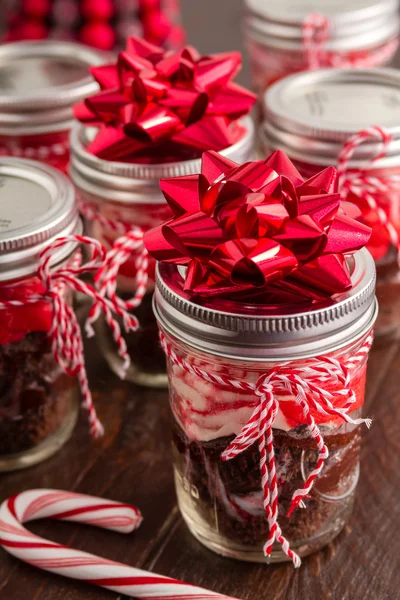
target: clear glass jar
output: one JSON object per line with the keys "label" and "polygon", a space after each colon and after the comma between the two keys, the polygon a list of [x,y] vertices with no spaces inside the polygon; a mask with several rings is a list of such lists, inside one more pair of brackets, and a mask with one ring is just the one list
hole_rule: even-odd
{"label": "clear glass jar", "polygon": [[[349,388],[355,395],[348,415],[354,420],[359,418],[364,404],[366,369],[371,329],[377,312],[374,297],[374,264],[369,252],[361,251],[355,255],[355,265],[352,273],[353,289],[325,305],[313,307],[312,317],[294,308],[258,307],[220,299],[200,301],[201,309],[183,290],[183,280],[176,267],[160,264],[155,297],[155,310],[168,360],[170,402],[173,415],[173,457],[178,504],[183,517],[193,535],[203,544],[219,554],[246,561],[265,562],[263,547],[269,532],[261,481],[259,438],[254,435],[253,442],[231,460],[223,461],[221,455],[242,431],[260,402],[260,396],[251,389],[242,390],[225,382],[240,381],[249,386],[278,370],[286,374],[295,368],[300,375],[323,357],[336,360],[349,369]],[[302,557],[320,549],[338,535],[351,515],[358,478],[361,425],[345,421],[341,416],[324,414],[308,404],[329,453],[322,470],[304,501],[305,508],[297,508],[288,516],[294,492],[302,487],[317,464],[318,452],[315,440],[295,397],[283,386],[272,390],[279,407],[272,428],[278,496],[278,523],[292,550]],[[333,393],[343,389],[343,384],[328,377],[322,383],[325,392]],[[273,563],[289,559],[277,542],[269,558]]]}
{"label": "clear glass jar", "polygon": [[[0,471],[8,471],[28,467],[53,455],[70,438],[78,416],[79,394],[75,378],[66,375],[54,358],[49,333],[52,326],[52,308],[47,301],[28,302],[32,296],[42,295],[46,290],[36,274],[39,262],[39,255],[56,237],[81,233],[82,229],[75,203],[73,187],[62,174],[37,162],[8,158],[0,158],[0,177],[2,197],[5,201],[0,221]],[[54,252],[52,263],[56,267],[76,260],[77,245],[72,244]],[[62,285],[58,290],[67,302],[72,302],[72,294]]]}
{"label": "clear glass jar", "polygon": [[[252,393],[228,390],[218,384],[208,383],[169,361],[170,401],[174,417],[173,432],[173,455],[176,489],[180,510],[191,532],[204,544],[218,553],[250,561],[263,560],[262,547],[268,535],[268,524],[264,512],[258,449],[253,445],[237,458],[227,462],[221,461],[221,455],[248,420],[256,405],[257,397]],[[340,532],[351,515],[359,473],[359,456],[361,437],[361,425],[344,424],[340,418],[335,421],[321,419],[318,424],[329,452],[323,471],[306,501],[307,510],[299,510],[291,516],[287,516],[294,492],[304,484],[308,475],[316,465],[318,456],[314,440],[301,421],[295,421],[299,412],[294,399],[281,402],[273,433],[279,497],[279,521],[283,534],[291,543],[291,548],[303,556],[318,550],[331,541]],[[192,363],[216,375],[222,372],[230,377],[256,383],[259,377],[270,372],[276,364],[230,361],[198,352],[174,339],[168,338],[174,350]],[[352,372],[350,385],[355,392],[357,400],[351,416],[358,417],[364,401],[367,355]],[[345,360],[358,350],[364,342],[363,338],[340,352],[328,354],[330,357]],[[284,560],[284,556],[278,546],[271,556],[272,562]]]}
{"label": "clear glass jar", "polygon": [[[341,67],[381,67],[390,64],[396,52],[399,23],[396,4],[386,0],[382,2],[367,0],[360,2],[335,0],[331,1],[322,0],[313,3],[312,11],[308,2],[299,2],[295,6],[287,0],[279,1],[273,0],[266,3],[261,0],[245,0],[247,11],[245,23],[246,42],[250,58],[253,87],[260,97],[271,84],[290,74],[314,68],[310,54],[315,46],[318,68]],[[304,23],[313,19],[311,13],[318,13],[318,20],[325,19],[327,30],[324,34],[321,30],[322,24],[316,20],[313,38],[308,46],[305,37]]]}
{"label": "clear glass jar", "polygon": [[[117,238],[127,232],[132,227],[139,227],[145,232],[173,216],[159,187],[159,180],[168,177],[192,175],[199,170],[200,159],[161,164],[136,164],[105,161],[85,151],[87,128],[78,125],[71,133],[71,162],[70,175],[76,187],[83,209],[89,217],[84,220],[88,234],[99,240],[110,249]],[[152,308],[152,296],[154,288],[155,260],[149,256],[147,292],[141,304],[134,312],[141,324],[137,332],[124,333],[131,359],[131,364],[126,373],[127,379],[139,385],[151,387],[167,387],[165,358],[158,341],[158,331]],[[243,137],[236,143],[220,153],[241,164],[252,159],[254,150],[254,125],[248,116],[243,121]],[[96,330],[102,351],[114,373],[120,374],[122,363],[112,336],[101,316],[96,323]],[[118,295],[128,301],[135,293],[136,256],[132,255],[120,268],[118,276]]]}
{"label": "clear glass jar", "polygon": [[0,156],[12,156],[37,160],[66,172],[69,160],[69,132],[73,121],[72,108],[75,102],[96,91],[99,87],[89,73],[89,66],[103,64],[106,59],[104,54],[80,45],[68,42],[42,41],[40,42],[20,42],[3,45],[0,49],[0,73],[1,85],[0,108]]}
{"label": "clear glass jar", "polygon": [[[399,246],[395,239],[400,237],[400,185],[396,180],[400,175],[400,155],[398,149],[397,114],[400,97],[396,89],[400,84],[400,78],[395,70],[361,70],[356,73],[345,70],[333,70],[295,75],[272,86],[264,98],[265,119],[261,136],[264,155],[276,149],[284,150],[304,177],[310,177],[329,165],[337,165],[343,146],[352,135],[367,128],[367,124],[382,127],[393,138],[380,161],[374,160],[382,151],[382,140],[372,134],[355,151],[349,162],[346,177],[360,174],[367,179],[359,194],[346,193],[346,199],[354,204],[359,217],[372,228],[372,236],[367,247],[376,261],[377,273],[377,283],[376,292],[380,308],[374,334],[383,339],[399,335],[400,329],[400,273],[398,261]],[[378,214],[362,196],[363,189],[366,190],[368,181],[373,181],[373,200],[386,217],[390,228],[379,221]],[[294,116],[292,108],[295,101],[298,113]],[[357,113],[348,107],[357,104]],[[366,105],[364,100],[367,95],[370,102]],[[343,191],[341,180],[339,190]]]}

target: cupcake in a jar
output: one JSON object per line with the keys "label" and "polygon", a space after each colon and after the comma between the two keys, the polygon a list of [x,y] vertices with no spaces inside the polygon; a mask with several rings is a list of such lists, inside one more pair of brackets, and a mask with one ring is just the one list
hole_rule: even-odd
{"label": "cupcake in a jar", "polygon": [[376,313],[374,260],[364,247],[372,231],[349,215],[337,189],[337,172],[331,167],[305,180],[281,151],[266,160],[238,165],[215,153],[204,153],[197,188],[187,195],[182,179],[172,192],[174,179],[160,182],[175,217],[145,235],[146,248],[158,261],[154,307],[168,364],[170,401],[173,417],[173,445],[176,488],[181,514],[194,536],[213,551],[236,559],[259,562],[292,560],[299,567],[301,558],[323,547],[338,535],[351,515],[359,473],[359,454],[363,420],[366,367]]}
{"label": "cupcake in a jar", "polygon": [[244,30],[246,44],[249,52],[253,86],[261,98],[264,92],[271,84],[293,73],[324,68],[358,68],[381,67],[390,65],[395,55],[398,45],[398,37],[400,25],[398,0],[315,0],[311,2],[304,0],[244,0],[245,8]]}
{"label": "cupcake in a jar", "polygon": [[377,296],[380,308],[375,330],[377,336],[383,339],[399,336],[400,329],[400,165],[398,113],[400,104],[400,75],[396,69],[362,69],[355,71],[338,69],[324,70],[293,75],[271,86],[264,96],[263,107],[265,118],[261,130],[261,140],[265,155],[276,149],[285,151],[304,177],[310,177],[324,167],[333,164],[338,168],[339,191],[349,204],[352,215],[371,227],[372,234],[367,246],[376,262],[377,270]]}
{"label": "cupcake in a jar", "polygon": [[90,65],[102,65],[106,60],[106,54],[75,43],[62,41],[36,41],[4,44],[0,47],[0,156],[12,156],[37,160],[63,171],[67,170],[69,159],[69,135],[73,120],[73,104],[97,90],[98,86],[89,72]]}
{"label": "cupcake in a jar", "polygon": [[[125,307],[131,309],[138,318],[138,330],[125,337],[132,363],[125,375],[137,384],[154,387],[165,386],[167,382],[164,356],[158,344],[157,326],[151,309],[151,298],[154,287],[155,260],[147,256],[142,241],[143,233],[172,216],[170,208],[159,188],[160,179],[182,175],[188,198],[197,182],[194,174],[199,170],[201,153],[207,149],[217,150],[230,160],[245,161],[252,157],[254,145],[254,127],[248,114],[256,100],[254,94],[240,87],[233,81],[241,65],[241,56],[237,52],[203,56],[189,46],[177,52],[167,52],[136,38],[129,38],[126,51],[119,53],[117,63],[91,69],[101,88],[101,92],[89,97],[74,110],[82,124],[77,124],[71,138],[72,156],[70,174],[77,188],[88,233],[103,243],[110,251],[110,265],[99,277],[99,284],[104,293],[117,293]],[[96,328],[102,350],[113,370],[119,374],[121,363],[113,343],[99,318]]]}

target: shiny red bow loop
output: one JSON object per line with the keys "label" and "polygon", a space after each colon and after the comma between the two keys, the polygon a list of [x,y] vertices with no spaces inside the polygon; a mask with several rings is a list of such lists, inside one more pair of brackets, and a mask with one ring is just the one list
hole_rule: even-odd
{"label": "shiny red bow loop", "polygon": [[82,122],[100,128],[95,138],[88,146],[88,151],[104,159],[124,161],[137,159],[150,154],[155,159],[175,159],[199,156],[202,151],[209,149],[221,150],[235,143],[243,133],[243,128],[236,122],[239,118],[249,113],[256,100],[256,96],[232,81],[241,67],[241,55],[236,52],[202,56],[190,45],[178,51],[165,51],[133,36],[128,41],[126,50],[120,53],[116,63],[92,68],[91,72],[102,90],[75,106],[75,116]]}
{"label": "shiny red bow loop", "polygon": [[[398,216],[397,205],[397,199],[400,193],[400,175],[386,172],[371,175],[370,172],[376,162],[384,158],[387,154],[392,138],[391,134],[382,127],[372,126],[351,136],[344,145],[338,159],[338,167],[340,191],[345,199],[350,201],[360,210],[365,222],[372,227],[371,243],[369,247],[375,259],[380,258],[389,252],[390,245],[396,249],[400,266],[400,240],[399,233],[400,223],[395,221],[392,215]],[[381,142],[381,148],[364,169],[349,169],[349,163],[357,148],[365,142],[372,140]]]}
{"label": "shiny red bow loop", "polygon": [[[51,340],[53,354],[56,361],[66,373],[78,379],[83,399],[83,403],[89,415],[90,428],[91,434],[95,437],[103,434],[103,428],[97,417],[93,403],[86,372],[83,344],[80,327],[73,308],[65,300],[59,290],[64,287],[82,293],[93,301],[92,310],[99,308],[104,314],[107,323],[110,327],[119,349],[120,356],[125,361],[129,359],[126,345],[119,326],[114,317],[115,313],[123,317],[127,327],[131,328],[135,326],[130,315],[124,313],[123,308],[118,305],[113,298],[105,298],[90,284],[80,279],[80,276],[86,273],[95,273],[104,266],[107,254],[103,245],[98,241],[87,237],[73,235],[55,239],[42,253],[37,275],[41,281],[45,290],[43,294],[30,295],[23,299],[0,302],[0,310],[41,302],[48,302],[52,308],[52,323],[48,334]],[[51,262],[54,251],[64,246],[73,245],[84,245],[90,254],[89,260],[83,264],[79,261],[73,261],[64,266],[53,268]],[[91,334],[90,326],[86,333]]]}
{"label": "shiny red bow loop", "polygon": [[330,167],[305,182],[284,153],[277,151],[264,161],[250,162],[240,166],[214,152],[203,153],[201,174],[174,178],[160,181],[161,188],[175,216],[168,222],[146,233],[144,239],[148,251],[156,260],[187,266],[185,289],[193,294],[208,295],[245,292],[248,297],[262,291],[265,301],[278,295],[291,301],[320,300],[349,289],[351,284],[346,257],[364,246],[370,238],[370,229],[356,220],[346,215],[337,188],[337,171]]}

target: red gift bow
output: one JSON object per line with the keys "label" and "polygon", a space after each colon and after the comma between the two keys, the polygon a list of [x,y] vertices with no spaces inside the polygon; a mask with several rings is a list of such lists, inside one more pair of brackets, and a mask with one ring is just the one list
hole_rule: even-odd
{"label": "red gift bow", "polygon": [[88,146],[87,150],[103,159],[123,161],[152,156],[154,160],[175,159],[200,156],[204,150],[221,150],[236,142],[244,130],[236,121],[248,113],[256,101],[256,95],[231,82],[241,67],[241,55],[237,52],[201,56],[193,47],[188,46],[178,51],[166,51],[136,37],[130,37],[126,49],[118,55],[117,63],[91,68],[91,72],[102,90],[75,106],[75,116],[84,123],[100,127],[96,137]]}
{"label": "red gift bow", "polygon": [[161,188],[175,216],[170,221],[147,232],[144,239],[148,251],[157,260],[187,266],[185,290],[205,296],[233,293],[242,293],[246,299],[267,301],[271,303],[296,302],[324,299],[352,288],[346,257],[363,247],[370,240],[371,228],[346,215],[340,195],[337,191],[337,170],[331,166],[305,182],[284,152],[277,151],[264,161],[249,162],[241,166],[214,152],[203,153],[201,174],[167,179],[160,182]]}

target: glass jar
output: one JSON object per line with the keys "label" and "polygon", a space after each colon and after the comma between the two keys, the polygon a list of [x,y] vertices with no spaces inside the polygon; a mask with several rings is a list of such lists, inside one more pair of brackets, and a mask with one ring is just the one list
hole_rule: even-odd
{"label": "glass jar", "polygon": [[[85,151],[89,127],[76,126],[71,133],[71,162],[70,175],[77,189],[84,213],[89,217],[85,219],[87,233],[99,240],[109,249],[117,238],[127,232],[132,227],[139,227],[145,232],[173,216],[159,187],[159,179],[195,174],[199,170],[200,159],[161,164],[139,164],[105,161]],[[139,330],[125,335],[132,362],[126,374],[127,379],[140,385],[152,387],[167,387],[165,358],[158,341],[158,331],[151,304],[154,287],[155,261],[149,256],[147,292],[141,304],[134,312],[140,323]],[[243,135],[238,142],[220,153],[234,161],[245,162],[253,158],[254,146],[254,127],[251,118],[247,117],[242,121]],[[113,371],[120,375],[122,362],[109,329],[100,316],[96,325],[102,351]],[[118,274],[118,295],[128,301],[135,292],[135,283],[137,254],[133,254],[128,260],[120,266]]]}
{"label": "glass jar", "polygon": [[[313,307],[311,312],[264,307],[217,299],[195,304],[183,290],[183,280],[178,268],[165,264],[159,266],[154,305],[168,361],[170,400],[173,416],[173,457],[178,504],[183,517],[193,535],[204,545],[220,554],[242,560],[258,562],[266,561],[262,549],[270,531],[269,523],[264,506],[260,458],[262,433],[260,415],[255,412],[261,400],[262,382],[268,378],[277,407],[271,430],[278,497],[278,525],[293,550],[301,557],[320,549],[339,534],[351,514],[359,472],[359,458],[361,427],[359,418],[364,401],[367,354],[371,341],[370,333],[377,312],[374,297],[374,263],[369,253],[364,249],[356,254],[352,273],[353,289],[327,304]],[[341,416],[325,414],[309,403],[310,410],[329,453],[321,472],[304,498],[305,509],[297,508],[288,516],[294,493],[305,484],[318,463],[317,444],[298,401],[282,379],[294,372],[309,385],[308,369],[327,366],[333,359],[348,369],[348,390],[354,394],[349,414],[354,422],[346,422]],[[328,375],[319,380],[326,394],[343,391],[343,383]],[[253,422],[252,439],[247,445],[237,440],[245,425]],[[270,557],[272,563],[289,559],[277,542]],[[221,460],[229,447],[240,448],[230,460]],[[336,406],[345,404],[344,396],[336,396]],[[270,483],[273,478],[272,466],[269,462]]]}
{"label": "glass jar", "polygon": [[[353,203],[358,214],[374,230],[368,247],[377,263],[377,296],[380,308],[378,320],[375,327],[376,335],[383,339],[397,335],[400,331],[400,272],[398,262],[400,227],[400,159],[398,123],[398,108],[400,104],[400,77],[397,70],[389,69],[349,71],[332,69],[294,75],[273,85],[265,94],[263,108],[265,116],[261,134],[263,150],[266,156],[274,149],[281,149],[291,158],[303,176],[310,177],[328,165],[339,165],[344,146],[351,136],[372,127],[370,134],[361,136],[362,145],[355,146],[344,174],[339,181],[339,189],[346,199]],[[390,141],[384,149],[379,127]],[[371,192],[369,202],[365,198],[366,192]],[[352,185],[353,177],[362,177]]]}
{"label": "glass jar", "polygon": [[105,63],[105,55],[81,45],[67,42],[42,41],[40,42],[21,42],[1,45],[0,53],[0,156],[13,156],[38,160],[66,172],[69,160],[69,132],[73,121],[72,108],[74,103],[95,92],[99,87],[89,73],[89,66]]}
{"label": "glass jar", "polygon": [[312,3],[305,1],[279,0],[245,0],[246,9],[245,28],[246,41],[250,57],[253,87],[260,96],[273,83],[286,76],[297,72],[316,68],[337,67],[376,67],[389,65],[397,49],[397,37],[399,29],[398,2],[390,0],[320,0]]}
{"label": "glass jar", "polygon": [[[11,158],[0,158],[1,213],[0,218],[0,472],[28,467],[53,455],[70,437],[77,421],[79,396],[75,379],[65,374],[54,358],[49,334],[52,324],[51,306],[45,301],[29,302],[33,296],[46,292],[37,274],[40,253],[57,237],[72,234],[80,234],[82,230],[72,186],[64,175],[53,169],[34,161]],[[76,244],[69,244],[52,253],[51,263],[54,267],[78,260]],[[70,303],[73,299],[65,287],[59,286],[59,293]]]}

